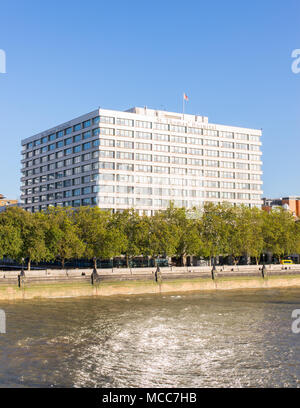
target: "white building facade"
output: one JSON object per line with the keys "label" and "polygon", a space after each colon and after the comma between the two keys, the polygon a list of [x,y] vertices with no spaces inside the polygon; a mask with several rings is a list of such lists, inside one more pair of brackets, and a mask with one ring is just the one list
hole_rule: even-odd
{"label": "white building facade", "polygon": [[213,124],[208,122],[208,118],[203,116],[176,113],[149,109],[145,108],[133,108],[125,112],[99,109],[26,139],[22,140],[22,157],[21,202],[24,209],[33,212],[44,210],[49,206],[98,206],[103,209],[122,210],[132,207],[149,215],[157,210],[166,208],[172,200],[176,206],[189,208],[200,207],[206,202],[218,203],[226,201],[236,205],[245,204],[250,207],[261,206],[262,189],[261,130]]}

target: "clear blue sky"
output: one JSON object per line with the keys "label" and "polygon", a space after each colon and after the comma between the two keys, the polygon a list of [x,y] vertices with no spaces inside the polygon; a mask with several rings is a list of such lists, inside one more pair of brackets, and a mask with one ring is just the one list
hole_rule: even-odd
{"label": "clear blue sky", "polygon": [[291,72],[291,51],[300,47],[300,0],[212,0],[92,1],[68,1],[12,0],[2,2],[0,12],[0,48],[7,53],[7,74],[0,74],[0,135],[1,139],[0,162],[0,192],[11,198],[19,197],[20,177],[20,140],[59,123],[88,112],[98,107],[123,110],[133,106],[143,106],[174,111],[181,110],[182,92],[186,92],[190,99],[186,107],[186,113],[207,115],[211,122],[248,127],[263,128],[264,196],[300,195],[300,76]]}

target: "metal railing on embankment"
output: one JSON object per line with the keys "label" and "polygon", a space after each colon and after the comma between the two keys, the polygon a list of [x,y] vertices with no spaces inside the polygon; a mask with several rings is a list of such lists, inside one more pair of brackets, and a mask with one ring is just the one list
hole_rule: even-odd
{"label": "metal railing on embankment", "polygon": [[[0,271],[0,285],[5,284],[22,286],[40,283],[54,283],[75,282],[98,283],[102,281],[112,281],[157,280],[156,267],[149,267],[147,268],[125,268],[99,269],[93,274],[93,269],[65,269],[33,270],[21,272],[19,271]],[[227,277],[244,277],[249,276],[265,278],[269,276],[282,275],[296,275],[300,274],[300,265],[245,265],[231,266],[225,265],[213,267],[207,266],[161,267],[159,273],[159,280],[184,279],[193,279],[197,278],[210,279],[215,279]]]}

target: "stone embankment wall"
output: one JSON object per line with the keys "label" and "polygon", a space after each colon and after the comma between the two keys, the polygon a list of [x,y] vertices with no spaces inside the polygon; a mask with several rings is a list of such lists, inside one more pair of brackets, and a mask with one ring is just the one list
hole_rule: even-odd
{"label": "stone embankment wall", "polygon": [[[45,270],[33,270],[29,271],[25,270],[25,276],[24,281],[29,284],[36,282],[42,282],[87,281],[91,280],[92,269],[49,269]],[[155,275],[156,267],[150,267],[148,268],[111,268],[97,270],[100,280],[107,281],[153,280]],[[207,266],[201,267],[192,266],[194,267],[160,267],[162,280],[175,279],[212,278],[212,267]],[[217,266],[214,274],[214,278],[229,277],[254,276],[261,277],[263,265],[244,265],[242,266]],[[265,265],[264,275],[268,276],[281,275],[300,274],[300,265]],[[0,271],[0,284],[14,283],[18,283],[18,277],[21,271]]]}
{"label": "stone embankment wall", "polygon": [[191,267],[161,268],[161,273],[158,277],[158,281],[155,281],[155,268],[109,269],[98,269],[99,279],[95,277],[93,285],[91,279],[92,269],[25,271],[25,277],[20,276],[20,271],[0,271],[0,301],[23,299],[92,296],[128,295],[150,293],[154,294],[174,292],[219,290],[281,288],[294,287],[300,287],[300,265],[283,266],[279,265],[267,265],[262,274],[262,265],[258,266],[217,267],[213,275],[211,267]]}
{"label": "stone embankment wall", "polygon": [[[44,269],[42,270],[33,270],[29,271],[25,270],[25,281],[28,283],[32,282],[75,281],[90,281],[92,272],[92,269]],[[139,280],[150,280],[154,279],[156,267],[148,268],[111,268],[97,270],[100,280],[110,281]],[[186,267],[160,267],[162,279],[199,278],[212,278],[212,266],[188,266]],[[222,277],[247,276],[262,276],[263,265],[248,265],[230,266],[227,265],[223,266],[217,266],[214,275],[215,278]],[[267,276],[293,274],[300,274],[300,265],[266,265],[263,273]],[[0,271],[0,283],[17,282],[20,271]]]}

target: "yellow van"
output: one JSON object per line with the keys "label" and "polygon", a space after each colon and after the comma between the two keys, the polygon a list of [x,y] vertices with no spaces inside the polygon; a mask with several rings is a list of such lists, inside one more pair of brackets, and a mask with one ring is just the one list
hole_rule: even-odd
{"label": "yellow van", "polygon": [[293,261],[290,259],[284,259],[279,262],[283,265],[293,264]]}

